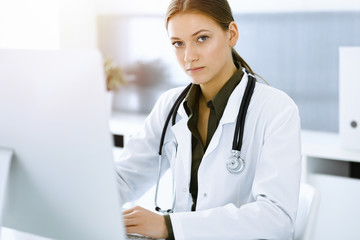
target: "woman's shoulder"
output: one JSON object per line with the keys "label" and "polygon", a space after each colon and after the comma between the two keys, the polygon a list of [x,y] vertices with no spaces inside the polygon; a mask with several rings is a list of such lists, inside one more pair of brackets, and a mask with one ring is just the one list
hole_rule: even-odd
{"label": "woman's shoulder", "polygon": [[293,99],[286,93],[283,91],[274,87],[264,84],[260,83],[256,83],[256,87],[253,95],[259,104],[266,105],[274,110],[276,109],[283,110],[286,108],[296,108],[297,110],[297,106]]}
{"label": "woman's shoulder", "polygon": [[281,128],[293,129],[300,132],[300,117],[299,110],[296,104],[293,100],[288,94],[281,90],[274,87],[263,84],[259,82],[256,86],[253,96],[253,106],[251,109],[251,115],[253,116],[253,120],[257,122],[257,126],[264,131],[264,136],[268,136],[276,131]]}
{"label": "woman's shoulder", "polygon": [[172,106],[175,102],[178,97],[181,93],[186,87],[187,86],[182,86],[173,88],[167,90],[161,94],[154,107],[154,109],[163,109],[163,110],[168,112]]}

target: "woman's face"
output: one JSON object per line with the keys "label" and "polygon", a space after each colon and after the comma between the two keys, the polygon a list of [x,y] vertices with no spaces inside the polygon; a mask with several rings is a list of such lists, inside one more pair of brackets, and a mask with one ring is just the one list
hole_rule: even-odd
{"label": "woman's face", "polygon": [[232,39],[232,35],[231,31],[224,31],[216,22],[206,15],[199,13],[184,13],[182,14],[177,14],[171,17],[168,23],[168,34],[172,44],[179,63],[184,70],[192,79],[193,83],[198,84],[205,84],[217,81],[223,81],[224,76],[229,77],[223,72],[234,68],[231,52],[231,48],[236,44],[236,40]]}

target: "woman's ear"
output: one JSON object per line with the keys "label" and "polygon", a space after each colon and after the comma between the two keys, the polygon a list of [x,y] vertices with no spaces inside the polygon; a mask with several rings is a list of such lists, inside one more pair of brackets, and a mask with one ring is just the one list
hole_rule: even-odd
{"label": "woman's ear", "polygon": [[229,44],[230,47],[234,47],[236,45],[239,35],[237,25],[235,22],[231,22],[229,25],[229,31],[230,35]]}

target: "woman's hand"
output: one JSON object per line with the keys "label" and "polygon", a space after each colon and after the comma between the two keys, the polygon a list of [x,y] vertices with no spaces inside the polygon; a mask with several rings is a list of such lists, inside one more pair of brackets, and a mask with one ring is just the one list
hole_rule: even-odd
{"label": "woman's hand", "polygon": [[131,208],[124,211],[123,212],[124,221],[127,233],[134,233],[139,234],[153,238],[164,238],[164,239],[168,237],[168,233],[164,218],[163,216],[138,206]]}

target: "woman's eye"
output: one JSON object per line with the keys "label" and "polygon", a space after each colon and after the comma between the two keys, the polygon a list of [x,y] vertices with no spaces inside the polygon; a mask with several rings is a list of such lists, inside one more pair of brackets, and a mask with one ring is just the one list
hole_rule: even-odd
{"label": "woman's eye", "polygon": [[177,42],[174,42],[171,44],[177,48],[183,46],[183,43],[179,41],[175,41]]}
{"label": "woman's eye", "polygon": [[198,42],[202,42],[206,41],[209,37],[207,36],[201,36],[198,38]]}

